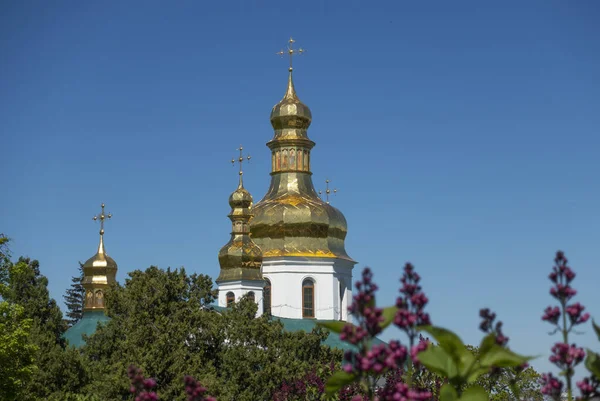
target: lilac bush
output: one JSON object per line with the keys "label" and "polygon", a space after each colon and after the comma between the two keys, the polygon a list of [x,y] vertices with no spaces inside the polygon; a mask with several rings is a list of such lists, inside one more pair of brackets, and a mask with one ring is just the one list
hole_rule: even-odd
{"label": "lilac bush", "polygon": [[[573,399],[573,391],[572,380],[574,373],[574,368],[585,359],[585,351],[574,343],[569,344],[569,336],[576,326],[586,323],[590,318],[590,313],[584,313],[585,307],[578,302],[574,303],[568,303],[578,293],[571,285],[576,276],[574,272],[568,265],[568,261],[563,252],[558,251],[554,260],[555,264],[552,269],[549,278],[554,285],[550,290],[550,295],[558,301],[558,306],[547,306],[541,319],[548,322],[555,327],[551,334],[562,333],[562,342],[555,343],[551,350],[552,354],[548,359],[561,370],[561,375],[565,377],[567,396],[569,401]],[[565,386],[561,380],[549,373],[542,376],[542,393],[556,400],[560,400]],[[594,377],[593,370],[593,363],[585,362],[592,375],[577,383],[584,400],[599,394],[598,372]],[[593,360],[597,355],[588,350],[588,357]]]}

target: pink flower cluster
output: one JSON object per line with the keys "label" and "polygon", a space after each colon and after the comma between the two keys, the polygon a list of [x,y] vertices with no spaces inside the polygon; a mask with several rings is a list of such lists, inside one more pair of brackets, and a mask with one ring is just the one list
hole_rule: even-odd
{"label": "pink flower cluster", "polygon": [[404,365],[408,354],[407,349],[396,340],[392,340],[387,346],[384,344],[375,345],[363,354],[360,353],[356,354],[350,351],[345,352],[344,358],[349,364],[345,365],[343,369],[348,373],[356,372],[360,372],[364,374],[371,374],[380,375],[387,371]]}
{"label": "pink flower cluster", "polygon": [[432,399],[432,393],[428,390],[412,389],[408,387],[405,383],[397,382],[393,388],[389,389],[384,388],[378,395],[377,400],[384,401],[426,401]]}
{"label": "pink flower cluster", "polygon": [[585,354],[584,350],[582,348],[578,348],[575,344],[570,345],[563,343],[556,343],[552,348],[552,354],[549,359],[553,363],[562,369],[570,371],[576,365],[583,361]]}
{"label": "pink flower cluster", "polygon": [[135,401],[158,401],[158,396],[153,390],[156,385],[156,381],[151,378],[145,379],[143,375],[142,369],[138,368],[131,364],[128,369],[128,376],[131,382],[130,392],[135,395]]}
{"label": "pink flower cluster", "polygon": [[503,322],[497,321],[494,327],[494,322],[496,318],[496,314],[492,312],[488,308],[480,309],[480,317],[483,319],[480,325],[481,330],[486,333],[493,333],[496,337],[496,343],[501,346],[506,346],[509,340],[509,338],[503,334],[502,329]]}
{"label": "pink flower cluster", "polygon": [[424,312],[424,308],[428,302],[426,295],[421,291],[422,289],[419,284],[420,276],[415,272],[412,264],[406,263],[404,269],[404,273],[401,279],[402,286],[400,289],[401,296],[397,297],[396,305],[398,309],[393,323],[402,330],[406,332],[412,344],[417,335],[416,327],[418,326],[431,324],[429,315]]}
{"label": "pink flower cluster", "polygon": [[203,395],[206,393],[207,389],[202,386],[197,380],[190,376],[184,376],[185,391],[187,396],[187,401],[216,401],[216,399],[212,397]]}
{"label": "pink flower cluster", "polygon": [[600,380],[593,376],[589,378],[585,378],[581,381],[577,382],[577,385],[581,392],[582,398],[587,400],[596,397],[600,397]]}
{"label": "pink flower cluster", "polygon": [[[349,309],[350,313],[361,317],[363,329],[369,335],[373,337],[380,333],[382,329],[380,325],[383,320],[382,309],[375,306],[375,293],[378,289],[377,285],[372,282],[372,272],[368,267],[363,270],[362,277],[362,281],[356,281],[355,286],[358,292],[353,298],[353,302]],[[356,336],[361,338],[357,341],[364,339],[364,333],[358,332]],[[351,333],[347,332],[348,338],[352,338]]]}
{"label": "pink flower cluster", "polygon": [[550,373],[542,374],[541,383],[542,387],[541,390],[542,394],[548,396],[552,399],[557,400],[561,400],[561,395],[563,391],[563,384],[560,380],[555,377]]}
{"label": "pink flower cluster", "polygon": [[[552,354],[549,359],[554,364],[559,367],[567,379],[567,391],[571,391],[571,379],[574,373],[574,367],[583,361],[585,354],[584,350],[574,344],[568,345],[568,335],[574,326],[582,324],[588,321],[590,317],[590,313],[582,313],[586,308],[579,303],[567,304],[578,292],[570,286],[576,275],[568,265],[568,261],[563,252],[558,251],[555,258],[555,264],[549,277],[554,285],[549,293],[560,302],[560,306],[548,306],[544,311],[542,318],[556,327],[556,331],[563,334],[564,342],[555,343],[552,349]],[[558,400],[562,391],[563,384],[560,380],[549,373],[542,376],[542,392],[550,397]],[[596,379],[585,379],[577,383],[584,397],[590,393],[595,393],[598,388]],[[560,324],[561,316],[568,317],[568,323]]]}

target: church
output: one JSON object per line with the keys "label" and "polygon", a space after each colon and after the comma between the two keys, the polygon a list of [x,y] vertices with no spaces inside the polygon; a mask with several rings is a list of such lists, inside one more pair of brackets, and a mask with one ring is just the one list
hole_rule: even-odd
{"label": "church", "polygon": [[[219,251],[220,274],[215,281],[218,287],[218,302],[210,308],[217,312],[222,311],[244,295],[257,302],[258,315],[265,313],[282,322],[285,330],[312,330],[317,321],[351,321],[347,308],[352,304],[352,273],[355,262],[346,251],[344,242],[347,234],[347,223],[343,213],[320,197],[313,185],[311,167],[311,152],[315,144],[307,135],[312,119],[310,109],[298,98],[293,81],[292,57],[304,50],[292,48],[294,41],[290,38],[288,50],[279,54],[289,54],[290,64],[285,96],[271,110],[270,121],[275,133],[267,145],[271,153],[270,187],[262,199],[254,205],[252,194],[244,187],[242,165],[244,160],[243,147],[239,147],[239,185],[229,198],[231,211],[228,216],[232,223],[230,240]],[[83,345],[82,334],[92,335],[98,323],[110,319],[105,315],[104,292],[116,280],[117,264],[106,252],[104,242],[104,221],[110,218],[103,203],[101,213],[94,218],[100,221],[100,238],[97,253],[83,264],[84,277],[82,284],[85,290],[84,316],[65,335],[71,345],[78,347]],[[325,343],[333,347],[348,349],[348,345],[332,332]]]}

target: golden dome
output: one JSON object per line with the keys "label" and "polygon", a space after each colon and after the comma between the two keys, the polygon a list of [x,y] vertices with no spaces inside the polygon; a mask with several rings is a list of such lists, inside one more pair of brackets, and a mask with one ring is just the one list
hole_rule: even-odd
{"label": "golden dome", "polygon": [[263,257],[293,256],[298,257],[326,257],[352,260],[346,253],[344,243],[347,232],[346,219],[340,211],[320,199],[313,186],[310,168],[310,152],[315,143],[308,138],[307,131],[312,119],[310,109],[299,100],[294,88],[291,67],[286,93],[283,99],[273,107],[270,119],[275,132],[273,139],[266,144],[272,150],[272,167],[270,188],[264,198],[252,208],[253,218],[250,224],[253,241],[263,250]]}
{"label": "golden dome", "polygon": [[253,200],[251,195],[244,187],[240,176],[240,183],[237,189],[229,196],[229,203],[232,209],[228,216],[232,222],[232,228],[231,237],[229,241],[219,252],[218,258],[221,270],[219,276],[216,281],[217,283],[230,280],[263,280],[261,272],[262,260],[262,251],[251,239],[249,233],[249,222],[252,217],[250,210]]}
{"label": "golden dome", "polygon": [[85,292],[84,312],[92,310],[105,310],[104,296],[106,291],[110,285],[116,282],[117,264],[106,252],[103,239],[104,231],[104,221],[112,217],[111,213],[105,214],[104,209],[105,205],[101,204],[102,210],[100,214],[94,217],[94,220],[100,220],[101,226],[100,233],[100,239],[97,252],[82,265],[84,276],[82,282]]}
{"label": "golden dome", "polygon": [[281,101],[274,106],[271,112],[270,120],[273,127],[276,130],[287,128],[293,128],[308,129],[312,120],[311,110],[303,103],[299,99],[295,91],[292,76],[292,70],[290,69],[289,73],[287,90],[285,95]]}

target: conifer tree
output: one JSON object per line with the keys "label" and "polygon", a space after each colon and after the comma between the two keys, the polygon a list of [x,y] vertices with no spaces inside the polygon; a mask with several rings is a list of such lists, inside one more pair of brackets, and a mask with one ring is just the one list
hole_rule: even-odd
{"label": "conifer tree", "polygon": [[69,289],[66,290],[66,295],[63,295],[67,309],[66,314],[68,318],[66,321],[70,327],[77,323],[83,317],[83,309],[85,290],[82,285],[82,281],[84,276],[83,269],[83,264],[79,261],[79,275],[71,277],[72,284]]}

